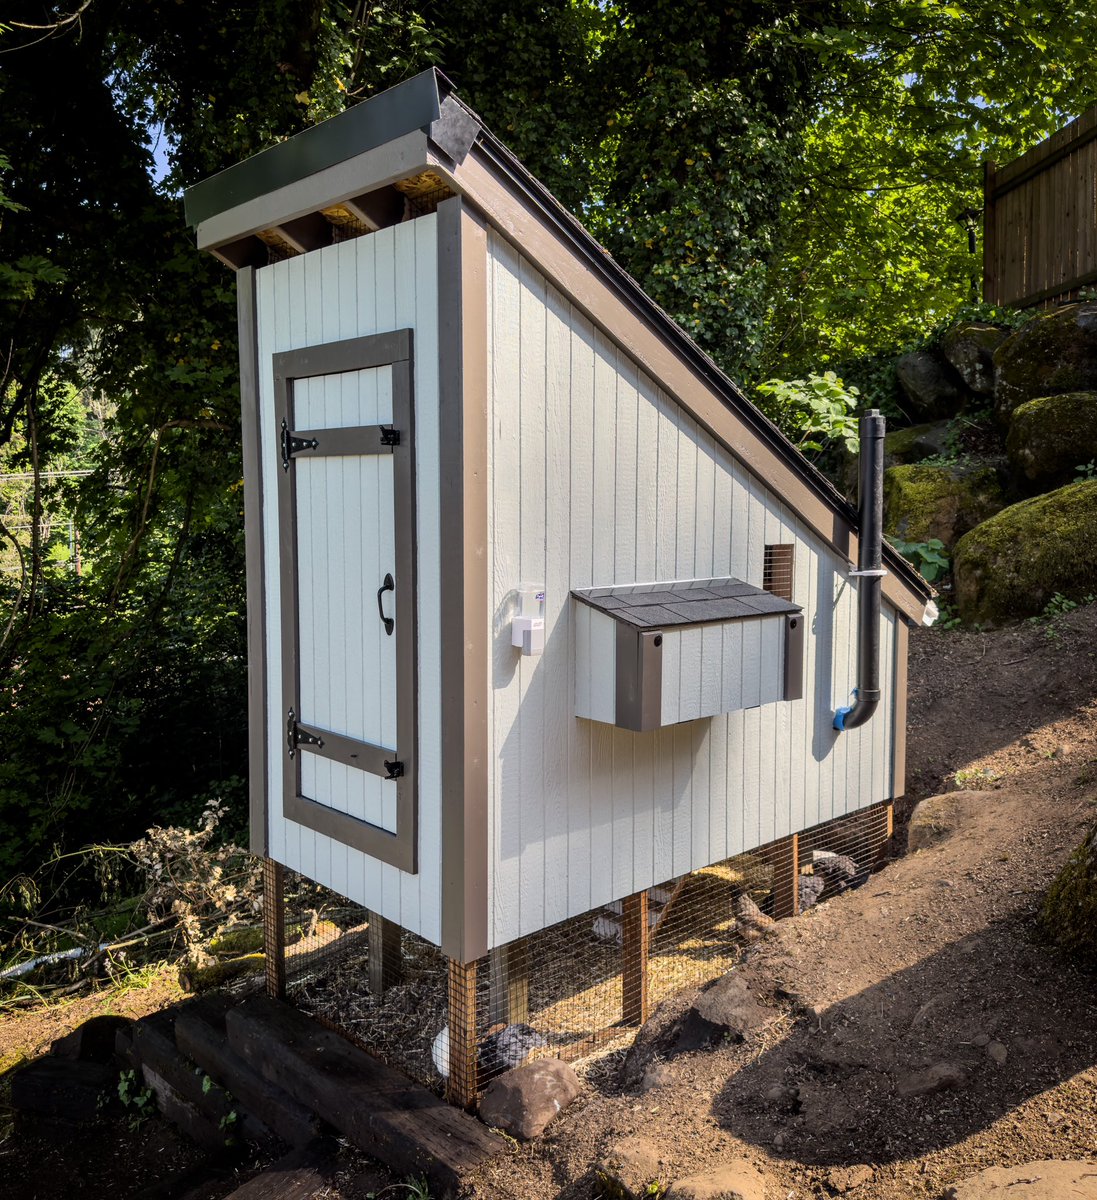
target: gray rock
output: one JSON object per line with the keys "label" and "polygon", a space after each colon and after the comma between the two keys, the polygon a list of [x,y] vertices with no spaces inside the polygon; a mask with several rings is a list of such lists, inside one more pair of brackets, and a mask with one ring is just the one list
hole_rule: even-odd
{"label": "gray rock", "polygon": [[630,1136],[622,1139],[607,1146],[595,1166],[595,1172],[601,1187],[602,1194],[612,1200],[639,1200],[646,1195],[650,1195],[649,1185],[661,1183],[661,1162],[656,1146],[650,1140],[640,1136]]}
{"label": "gray rock", "polygon": [[647,1092],[659,1087],[671,1086],[676,1082],[673,1070],[667,1062],[656,1061],[648,1065],[643,1074],[641,1085],[641,1090]]}
{"label": "gray rock", "polygon": [[740,1158],[731,1161],[711,1171],[697,1174],[675,1181],[666,1193],[665,1200],[765,1200],[765,1176],[748,1160]]}
{"label": "gray rock", "polygon": [[990,1041],[986,1047],[986,1051],[988,1055],[993,1061],[999,1065],[1003,1065],[1006,1061],[1008,1057],[1008,1052],[1006,1046],[1002,1043],[998,1041]]}
{"label": "gray rock", "polygon": [[560,1059],[546,1058],[510,1070],[491,1081],[480,1103],[479,1116],[486,1124],[504,1131],[521,1140],[530,1140],[540,1136],[553,1118],[580,1094],[581,1084],[573,1068]]}
{"label": "gray rock", "polygon": [[967,392],[959,378],[942,355],[930,350],[918,350],[903,356],[896,363],[896,375],[911,415],[925,421],[934,421],[952,416],[962,408],[968,397]]}
{"label": "gray rock", "polygon": [[1029,1162],[1019,1166],[987,1168],[955,1185],[946,1193],[947,1200],[1067,1200],[1097,1200],[1097,1159],[1077,1161],[1046,1160]]}
{"label": "gray rock", "polygon": [[911,1098],[935,1094],[939,1092],[958,1088],[966,1079],[966,1071],[955,1063],[939,1062],[924,1070],[912,1073],[900,1079],[896,1085],[896,1093],[903,1098]]}
{"label": "gray rock", "polygon": [[680,1053],[700,1049],[723,1041],[742,1042],[751,1033],[771,1023],[777,1018],[778,1013],[759,1004],[756,999],[746,978],[732,971],[701,992],[691,1009],[686,1013],[679,1024],[673,1045],[674,1053]]}
{"label": "gray rock", "polygon": [[875,1176],[873,1169],[867,1165],[862,1164],[849,1167],[838,1167],[830,1169],[826,1176],[826,1182],[830,1189],[840,1195],[844,1195],[872,1182]]}
{"label": "gray rock", "polygon": [[948,793],[925,798],[917,803],[909,820],[907,834],[907,849],[909,854],[927,848],[946,839],[953,834],[960,825],[961,809],[957,793]]}
{"label": "gray rock", "polygon": [[964,322],[947,330],[941,340],[941,350],[944,357],[970,391],[981,396],[993,395],[995,377],[994,373],[993,353],[1008,336],[1009,331],[998,326],[980,322]]}

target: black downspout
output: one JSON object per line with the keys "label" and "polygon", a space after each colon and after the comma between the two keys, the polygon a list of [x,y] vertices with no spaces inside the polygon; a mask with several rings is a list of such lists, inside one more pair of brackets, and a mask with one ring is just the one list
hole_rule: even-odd
{"label": "black downspout", "polygon": [[880,698],[880,623],[882,580],[887,573],[882,567],[883,471],[885,419],[877,410],[870,410],[860,418],[859,527],[858,567],[849,574],[858,579],[858,676],[854,705],[840,708],[834,716],[833,727],[840,731],[856,728],[866,723],[877,708]]}

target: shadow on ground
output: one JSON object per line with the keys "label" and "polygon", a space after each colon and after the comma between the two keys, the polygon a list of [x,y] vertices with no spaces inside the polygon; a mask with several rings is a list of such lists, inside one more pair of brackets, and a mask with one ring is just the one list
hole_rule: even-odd
{"label": "shadow on ground", "polygon": [[[991,1125],[1019,1105],[1097,1063],[1097,980],[1077,971],[1052,950],[1035,942],[1033,921],[1006,919],[953,943],[915,965],[817,1014],[804,1014],[788,1037],[734,1074],[714,1100],[713,1115],[735,1137],[760,1146],[776,1157],[829,1166],[908,1159],[944,1149]],[[844,966],[837,955],[832,968],[840,975]]]}

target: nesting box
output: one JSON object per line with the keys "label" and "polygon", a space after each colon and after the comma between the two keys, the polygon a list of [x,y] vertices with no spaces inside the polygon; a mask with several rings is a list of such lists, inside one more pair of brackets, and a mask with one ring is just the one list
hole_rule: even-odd
{"label": "nesting box", "polygon": [[249,608],[252,847],[469,961],[520,936],[903,791],[907,624],[925,619],[930,592],[902,560],[888,552],[879,620],[882,701],[869,722],[842,734],[831,721],[855,685],[857,594],[855,511],[490,133],[431,71],[190,189],[185,201],[200,244],[238,272]]}

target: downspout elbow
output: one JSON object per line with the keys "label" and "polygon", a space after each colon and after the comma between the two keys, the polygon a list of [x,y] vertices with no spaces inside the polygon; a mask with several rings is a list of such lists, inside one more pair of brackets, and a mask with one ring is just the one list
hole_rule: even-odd
{"label": "downspout elbow", "polygon": [[843,706],[836,711],[833,721],[833,729],[842,732],[856,728],[864,724],[871,718],[879,704],[882,692],[878,689],[870,690],[857,688],[855,692],[855,703],[851,706]]}

